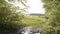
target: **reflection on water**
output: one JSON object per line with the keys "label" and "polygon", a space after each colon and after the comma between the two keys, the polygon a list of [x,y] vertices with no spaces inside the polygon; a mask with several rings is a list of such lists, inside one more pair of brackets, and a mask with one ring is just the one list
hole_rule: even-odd
{"label": "reflection on water", "polygon": [[32,26],[28,26],[30,27],[25,27],[22,32],[22,34],[43,34],[41,31],[41,29],[33,30],[32,31]]}
{"label": "reflection on water", "polygon": [[21,33],[24,34],[31,34],[32,32],[31,31],[32,27],[30,25],[29,27],[25,27],[23,32]]}

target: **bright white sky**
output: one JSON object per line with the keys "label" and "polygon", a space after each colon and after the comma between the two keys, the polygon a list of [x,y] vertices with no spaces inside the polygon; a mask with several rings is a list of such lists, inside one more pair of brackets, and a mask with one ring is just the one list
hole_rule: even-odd
{"label": "bright white sky", "polygon": [[28,13],[39,13],[44,14],[45,12],[44,8],[43,7],[43,2],[42,4],[41,0],[28,0],[28,5],[31,7],[28,9]]}
{"label": "bright white sky", "polygon": [[[30,7],[27,11],[27,13],[35,13],[44,14],[45,12],[44,7],[43,9],[43,4],[41,0],[28,0],[27,3],[28,1],[28,6],[30,6]],[[17,1],[14,3],[17,7],[18,5],[21,9],[21,7],[24,8],[26,8],[20,3],[17,2]],[[5,1],[9,2],[7,0]]]}

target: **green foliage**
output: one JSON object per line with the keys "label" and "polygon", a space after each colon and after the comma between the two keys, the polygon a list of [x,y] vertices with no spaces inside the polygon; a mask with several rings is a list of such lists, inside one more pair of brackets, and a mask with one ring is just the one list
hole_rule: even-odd
{"label": "green foliage", "polygon": [[22,28],[26,25],[22,23],[22,18],[23,20],[24,16],[20,11],[20,13],[16,13],[17,8],[16,10],[17,6],[15,9],[15,6],[14,5],[9,3],[4,0],[0,0],[0,34],[12,34],[17,32],[17,30]]}
{"label": "green foliage", "polygon": [[[49,26],[51,26],[50,28],[47,28],[50,29],[51,27],[53,27],[52,28],[54,31],[54,33],[51,33],[51,31],[49,30],[50,31],[50,34],[60,34],[59,32],[60,31],[59,27],[60,27],[60,0],[42,0],[44,3],[44,7],[46,10],[46,15],[49,19],[48,20]],[[49,34],[48,31],[47,33]],[[58,30],[59,30],[59,31],[58,31]]]}

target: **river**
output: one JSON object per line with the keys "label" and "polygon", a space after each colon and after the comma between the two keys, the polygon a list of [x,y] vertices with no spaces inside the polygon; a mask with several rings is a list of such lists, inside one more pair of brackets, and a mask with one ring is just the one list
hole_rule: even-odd
{"label": "river", "polygon": [[44,34],[41,32],[41,28],[37,28],[36,30],[32,30],[32,26],[28,26],[28,27],[23,28],[22,34]]}

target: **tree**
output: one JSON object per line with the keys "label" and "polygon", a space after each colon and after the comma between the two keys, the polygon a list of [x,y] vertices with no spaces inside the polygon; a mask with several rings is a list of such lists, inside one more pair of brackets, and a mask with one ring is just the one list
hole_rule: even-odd
{"label": "tree", "polygon": [[[44,1],[44,7],[46,11],[46,15],[49,19],[48,20],[49,24],[52,28],[53,29],[54,29],[54,34],[58,34],[60,34],[59,31],[60,31],[59,27],[60,29],[60,15],[59,17],[60,13],[60,0],[42,0],[43,3]],[[53,33],[51,33],[51,31],[50,29],[50,34],[52,34],[53,34]]]}
{"label": "tree", "polygon": [[[16,13],[17,9],[16,10],[17,6],[16,8],[13,4],[9,3],[5,0],[0,0],[0,34],[12,34],[16,32],[17,32],[18,29],[20,29],[25,26],[22,22],[22,20],[24,17],[24,15],[20,12],[21,13]],[[22,1],[22,0],[20,2],[24,3]],[[15,0],[11,0],[13,1]],[[23,0],[23,1],[24,1],[25,0]],[[18,7],[18,9],[19,9],[19,8]]]}

